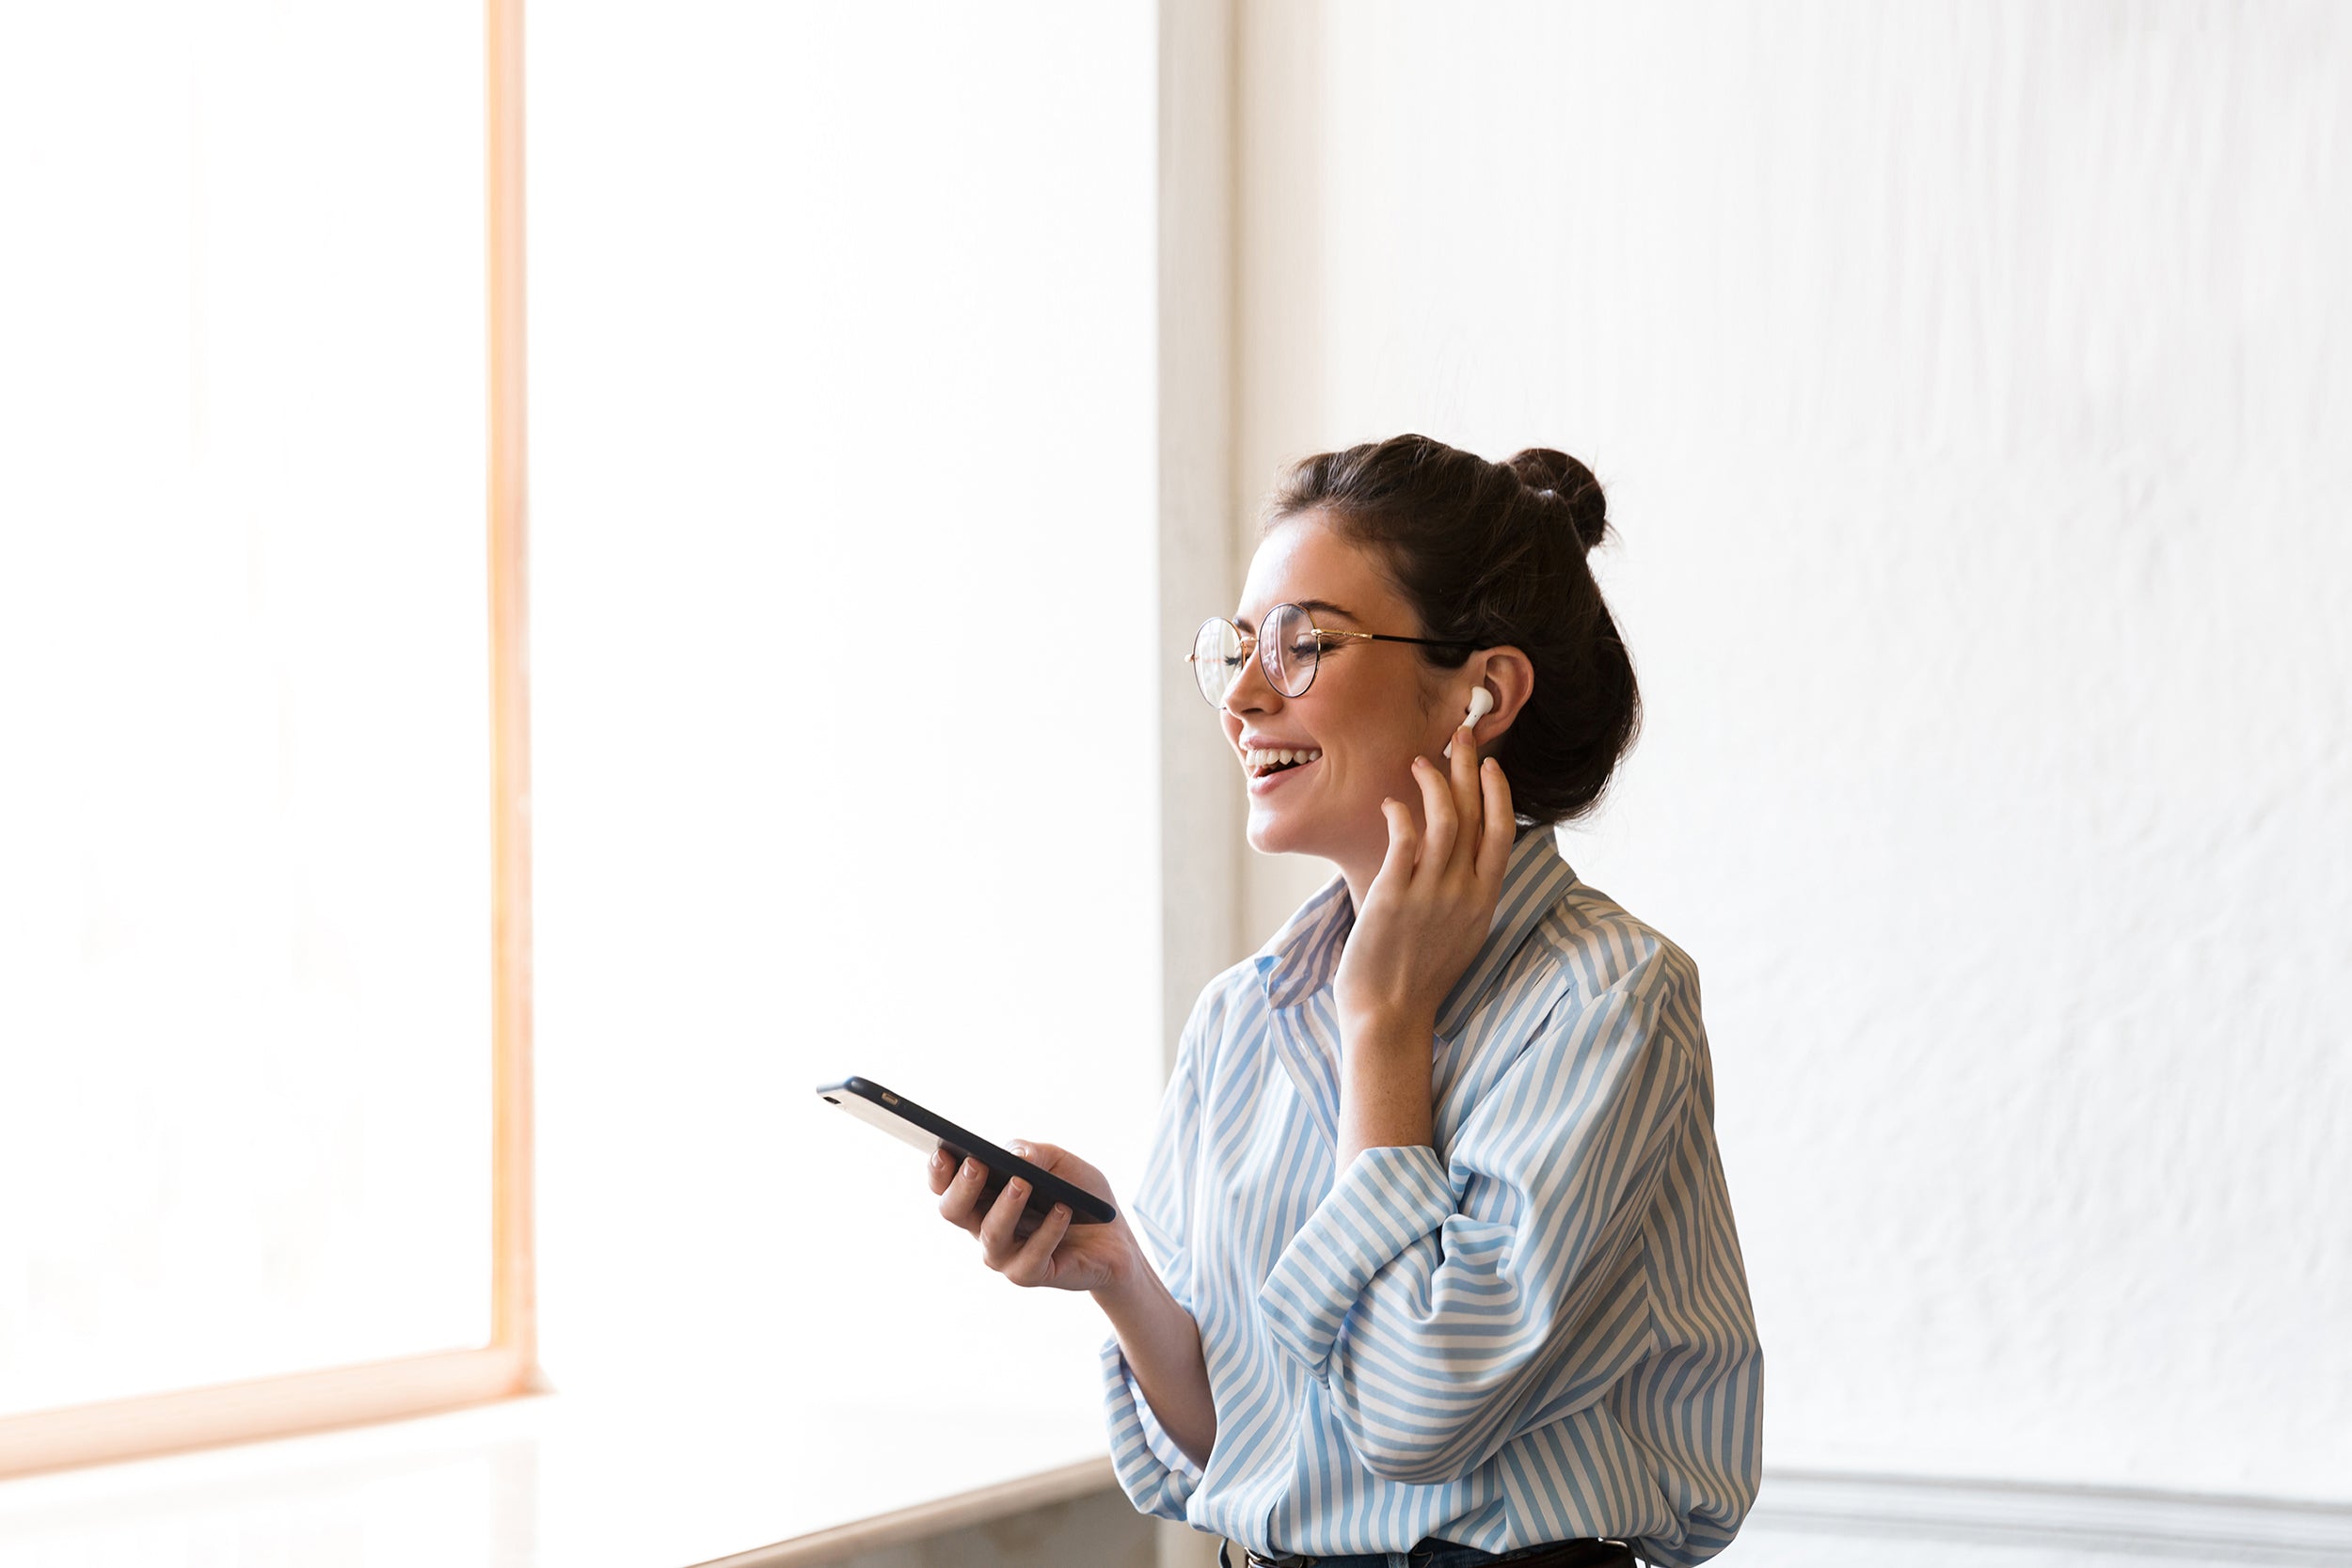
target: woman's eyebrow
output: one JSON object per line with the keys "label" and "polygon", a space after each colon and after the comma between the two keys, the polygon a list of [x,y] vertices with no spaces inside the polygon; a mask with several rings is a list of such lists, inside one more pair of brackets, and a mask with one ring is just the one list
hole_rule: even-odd
{"label": "woman's eyebrow", "polygon": [[[1322,613],[1350,620],[1357,619],[1353,612],[1330,601],[1315,598],[1306,598],[1289,601],[1312,613]],[[1233,624],[1246,634],[1254,634],[1255,627],[1249,620],[1236,617]]]}

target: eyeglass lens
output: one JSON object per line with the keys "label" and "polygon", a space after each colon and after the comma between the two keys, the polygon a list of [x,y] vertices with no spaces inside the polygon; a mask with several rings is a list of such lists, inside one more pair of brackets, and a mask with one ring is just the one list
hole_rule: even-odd
{"label": "eyeglass lens", "polygon": [[1225,692],[1240,670],[1243,656],[1241,635],[1233,624],[1220,617],[1205,621],[1197,631],[1193,651],[1192,665],[1201,695],[1213,705],[1220,705]]}
{"label": "eyeglass lens", "polygon": [[1279,691],[1289,697],[1302,696],[1314,677],[1321,648],[1306,610],[1286,602],[1269,611],[1262,631],[1262,648],[1267,651],[1270,677]]}
{"label": "eyeglass lens", "polygon": [[[1301,696],[1313,681],[1321,649],[1309,615],[1297,606],[1283,603],[1269,611],[1258,641],[1259,655],[1271,684],[1284,696]],[[1212,705],[1219,705],[1242,667],[1245,639],[1232,622],[1214,617],[1201,625],[1196,635],[1192,662],[1201,693]]]}

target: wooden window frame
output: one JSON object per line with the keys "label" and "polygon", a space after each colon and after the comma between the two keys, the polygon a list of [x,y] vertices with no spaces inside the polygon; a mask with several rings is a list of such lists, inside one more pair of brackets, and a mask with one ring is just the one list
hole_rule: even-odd
{"label": "wooden window frame", "polygon": [[487,531],[490,601],[493,1190],[491,1340],[483,1346],[0,1418],[0,1477],[364,1423],[474,1404],[532,1390],[537,1380],[532,1149],[530,784],[527,637],[522,0],[485,0],[487,340]]}

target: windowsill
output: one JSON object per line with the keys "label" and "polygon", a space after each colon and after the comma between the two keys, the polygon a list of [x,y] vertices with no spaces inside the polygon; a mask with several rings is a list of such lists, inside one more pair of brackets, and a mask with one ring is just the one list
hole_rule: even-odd
{"label": "windowsill", "polygon": [[0,1560],[98,1564],[279,1559],[318,1564],[431,1561],[441,1568],[679,1568],[737,1557],[729,1568],[815,1564],[1114,1485],[1096,1407],[961,1414],[917,1410],[794,1408],[787,1398],[738,1389],[725,1398],[701,1390],[673,1398],[554,1393],[375,1425],[39,1475],[0,1482]]}

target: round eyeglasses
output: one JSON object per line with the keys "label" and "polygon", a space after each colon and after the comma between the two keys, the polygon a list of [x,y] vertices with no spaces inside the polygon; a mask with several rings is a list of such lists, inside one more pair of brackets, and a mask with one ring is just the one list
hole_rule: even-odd
{"label": "round eyeglasses", "polygon": [[1188,658],[1204,699],[1213,706],[1222,706],[1225,694],[1243,669],[1253,642],[1271,686],[1283,696],[1295,698],[1304,694],[1311,685],[1324,652],[1351,641],[1380,641],[1428,646],[1475,648],[1474,643],[1318,627],[1300,605],[1283,602],[1266,612],[1262,636],[1253,637],[1226,617],[1213,617],[1200,625]]}

